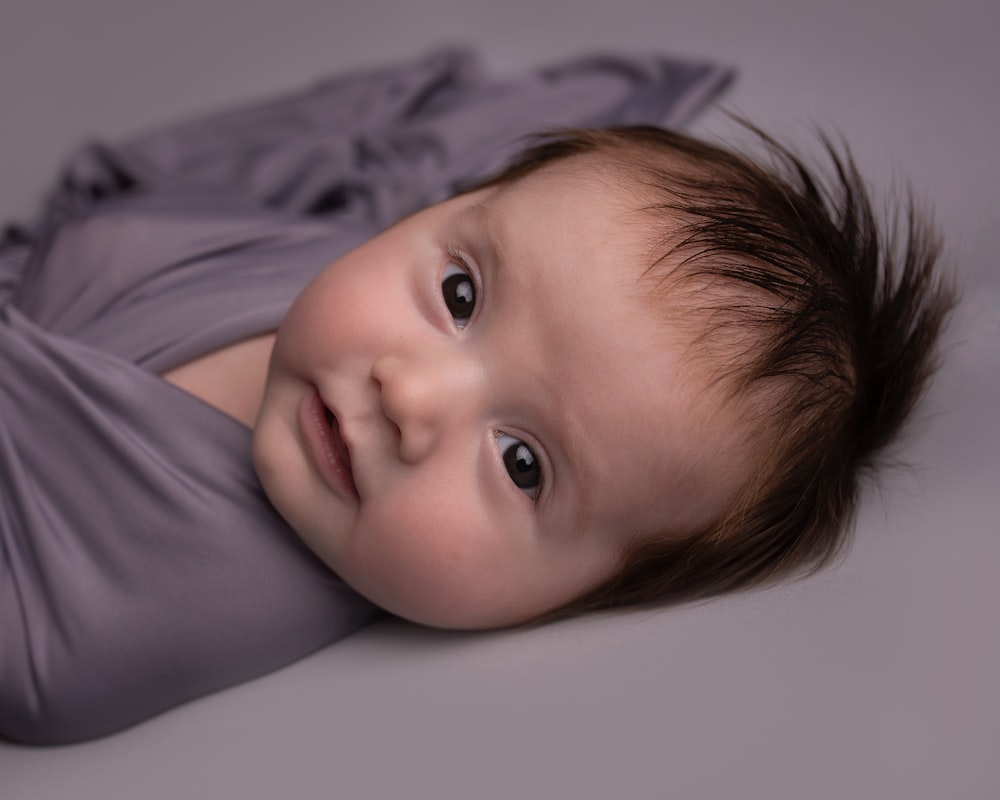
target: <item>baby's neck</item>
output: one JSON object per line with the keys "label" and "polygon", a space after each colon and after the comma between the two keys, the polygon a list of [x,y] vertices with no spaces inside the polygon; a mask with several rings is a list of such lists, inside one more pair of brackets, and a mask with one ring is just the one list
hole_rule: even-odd
{"label": "baby's neck", "polygon": [[249,427],[253,427],[262,400],[270,355],[276,334],[270,332],[223,347],[191,360],[163,373],[163,378]]}

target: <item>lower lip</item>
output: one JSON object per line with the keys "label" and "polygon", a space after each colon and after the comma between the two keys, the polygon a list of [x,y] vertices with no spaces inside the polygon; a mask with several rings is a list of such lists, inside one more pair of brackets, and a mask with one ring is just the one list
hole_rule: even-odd
{"label": "lower lip", "polygon": [[338,454],[339,448],[343,446],[336,428],[336,422],[332,427],[327,421],[327,410],[318,391],[314,391],[311,397],[305,398],[300,408],[299,419],[300,428],[317,468],[327,484],[339,493],[357,500],[359,496],[350,467],[343,462]]}

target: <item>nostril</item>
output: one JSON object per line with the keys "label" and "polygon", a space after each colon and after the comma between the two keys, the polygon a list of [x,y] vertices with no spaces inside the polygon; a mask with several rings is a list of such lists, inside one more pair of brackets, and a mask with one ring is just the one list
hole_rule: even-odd
{"label": "nostril", "polygon": [[447,428],[446,421],[450,414],[452,398],[448,397],[449,382],[437,351],[407,352],[403,358],[396,353],[376,360],[371,369],[372,383],[379,393],[378,398],[383,415],[395,426],[399,456],[406,462],[417,461],[431,452],[436,442]]}
{"label": "nostril", "polygon": [[371,371],[371,377],[375,389],[377,406],[381,409],[383,416],[388,422],[397,445],[401,442],[402,431],[397,418],[397,414],[393,407],[390,395],[390,386],[387,380],[387,366],[384,358],[374,364]]}
{"label": "nostril", "polygon": [[384,414],[385,418],[389,425],[390,430],[394,440],[394,442],[398,447],[401,443],[402,439],[402,430],[397,422],[388,414]]}

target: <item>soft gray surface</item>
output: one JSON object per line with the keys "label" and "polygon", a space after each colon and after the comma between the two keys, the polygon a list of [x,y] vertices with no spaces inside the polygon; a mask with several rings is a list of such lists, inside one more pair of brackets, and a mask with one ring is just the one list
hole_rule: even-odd
{"label": "soft gray surface", "polygon": [[[917,468],[894,472],[866,496],[855,548],[839,567],[809,581],[660,614],[577,621],[519,634],[447,635],[392,622],[380,624],[276,675],[179,709],[120,736],[68,749],[32,750],[0,745],[0,794],[4,800],[117,797],[571,797],[996,799],[1000,794],[999,582],[1000,366],[1000,167],[997,156],[1000,7],[994,2],[825,2],[704,0],[587,2],[478,3],[431,0],[418,4],[370,2],[344,13],[312,0],[152,4],[104,0],[73,5],[53,0],[7,1],[0,33],[0,98],[3,102],[0,214],[25,213],[53,174],[56,158],[86,135],[116,136],[351,66],[414,54],[447,40],[473,44],[499,72],[586,50],[634,48],[727,59],[742,69],[729,104],[783,137],[809,145],[809,124],[836,125],[850,140],[864,168],[883,184],[905,175],[934,204],[968,300],[954,326],[943,372],[902,455]],[[720,114],[711,113],[699,129],[732,131]]]}

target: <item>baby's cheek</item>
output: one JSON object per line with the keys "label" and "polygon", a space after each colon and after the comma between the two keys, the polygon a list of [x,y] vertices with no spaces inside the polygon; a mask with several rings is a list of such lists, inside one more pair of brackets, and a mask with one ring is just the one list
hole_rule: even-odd
{"label": "baby's cheek", "polygon": [[508,565],[506,555],[498,546],[489,527],[480,520],[443,505],[412,500],[404,503],[384,502],[357,527],[350,543],[350,560],[355,571],[355,588],[395,614],[431,625],[452,625],[459,623],[462,616],[495,595],[491,588]]}

